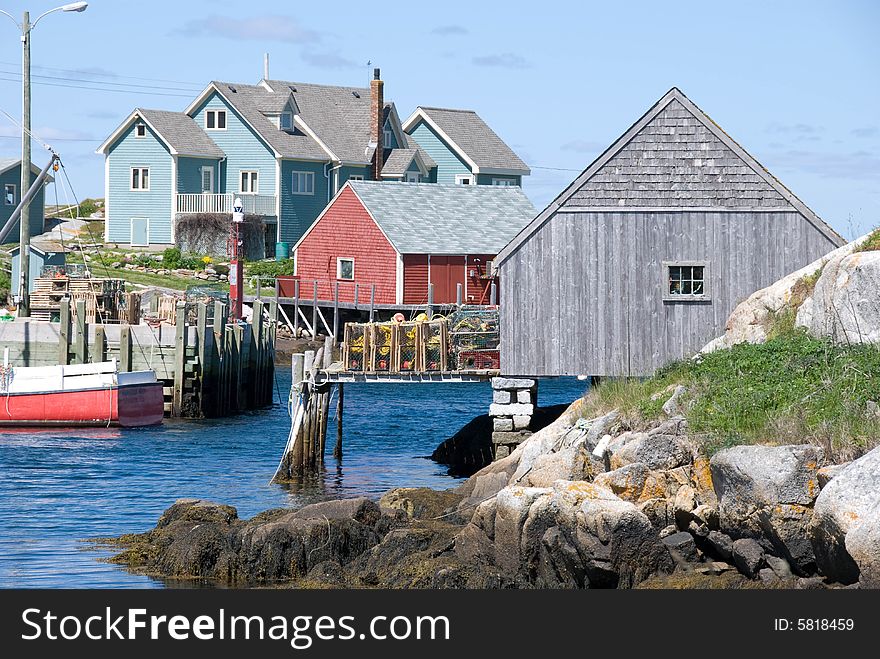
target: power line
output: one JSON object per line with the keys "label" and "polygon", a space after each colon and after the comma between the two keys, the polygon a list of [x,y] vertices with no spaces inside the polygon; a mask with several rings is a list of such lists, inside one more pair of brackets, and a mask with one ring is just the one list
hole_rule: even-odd
{"label": "power line", "polygon": [[[39,74],[34,74],[30,77],[36,78],[69,82],[76,82],[96,84],[118,87],[131,87],[135,91],[150,89],[157,89],[169,91],[191,91],[195,93],[200,90],[193,88],[191,90],[176,88],[169,89],[167,86],[144,85],[133,83],[119,83],[107,81],[97,81],[88,79],[41,75]],[[0,69],[0,74],[14,76],[20,80],[21,74],[14,71],[8,71]]]}
{"label": "power line", "polygon": [[[130,94],[137,90],[113,89],[80,85],[68,85],[59,83],[36,81],[33,84],[48,86],[106,92],[123,93]],[[159,92],[149,92],[150,94],[158,96],[181,97],[192,98],[192,94],[182,94]],[[20,79],[0,77],[0,81],[4,81],[20,83]]]}
{"label": "power line", "polygon": [[566,168],[556,167],[542,166],[534,165],[528,166],[532,169],[536,169],[556,171],[575,172],[579,173],[585,170],[581,169]]}
{"label": "power line", "polygon": [[[58,137],[51,140],[54,142],[86,142],[97,143],[99,139],[87,138],[62,138]],[[20,136],[0,135],[0,139],[3,139],[20,141]]]}
{"label": "power line", "polygon": [[[89,71],[37,65],[33,65],[32,68],[50,71],[54,71],[78,75],[87,75],[97,77],[109,77],[121,79],[127,79],[151,82],[161,82],[187,86],[191,86],[200,90],[202,87],[195,83],[182,81],[133,76],[123,75],[110,72],[89,72]],[[16,67],[20,66],[20,62],[4,62],[0,61],[0,64],[10,66]]]}

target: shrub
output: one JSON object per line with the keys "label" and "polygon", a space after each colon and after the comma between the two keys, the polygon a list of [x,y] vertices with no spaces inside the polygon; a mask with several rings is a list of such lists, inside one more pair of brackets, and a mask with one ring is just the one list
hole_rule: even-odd
{"label": "shrub", "polygon": [[162,254],[162,259],[163,267],[170,269],[202,270],[206,263],[197,255],[183,254],[178,247],[171,247],[165,249]]}
{"label": "shrub", "polygon": [[245,265],[245,275],[251,277],[276,277],[280,275],[294,275],[294,259],[290,258],[281,261],[269,260],[250,262]]}

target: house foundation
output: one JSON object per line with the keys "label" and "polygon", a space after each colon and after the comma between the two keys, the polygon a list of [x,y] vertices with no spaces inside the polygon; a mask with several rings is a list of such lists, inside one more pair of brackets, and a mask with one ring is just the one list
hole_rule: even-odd
{"label": "house foundation", "polygon": [[505,457],[532,434],[531,424],[537,405],[537,380],[530,378],[518,378],[496,377],[491,380],[493,398],[489,413],[493,423],[492,440],[495,460]]}

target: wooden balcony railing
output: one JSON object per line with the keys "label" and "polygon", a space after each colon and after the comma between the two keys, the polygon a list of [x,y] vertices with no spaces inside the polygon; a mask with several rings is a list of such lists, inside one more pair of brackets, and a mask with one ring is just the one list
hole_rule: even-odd
{"label": "wooden balcony railing", "polygon": [[276,216],[276,196],[272,195],[238,194],[216,194],[200,193],[190,194],[176,194],[176,213],[232,213],[235,198],[241,198],[244,213],[268,216]]}

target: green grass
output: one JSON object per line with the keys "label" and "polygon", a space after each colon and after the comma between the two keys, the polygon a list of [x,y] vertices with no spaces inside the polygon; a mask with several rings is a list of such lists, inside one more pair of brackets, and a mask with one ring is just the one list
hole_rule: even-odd
{"label": "green grass", "polygon": [[710,453],[727,446],[745,443],[794,443],[811,442],[822,446],[837,459],[849,459],[880,443],[880,420],[867,416],[867,400],[880,400],[880,347],[868,345],[834,345],[827,341],[813,338],[801,331],[779,333],[762,345],[741,344],[730,349],[703,355],[700,359],[672,364],[650,379],[605,381],[588,394],[584,414],[589,416],[614,409],[621,411],[625,423],[637,430],[662,417],[661,408],[674,385],[681,384],[688,388],[686,414],[691,432],[703,438]]}
{"label": "green grass", "polygon": [[864,242],[859,245],[855,250],[857,252],[880,250],[880,228],[873,231]]}

